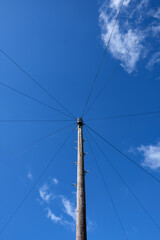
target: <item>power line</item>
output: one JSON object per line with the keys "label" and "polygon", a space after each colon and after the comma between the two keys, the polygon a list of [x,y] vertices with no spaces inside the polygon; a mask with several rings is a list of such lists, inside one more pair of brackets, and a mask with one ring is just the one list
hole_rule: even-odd
{"label": "power line", "polygon": [[123,232],[126,239],[128,240],[128,237],[122,222],[119,214],[118,213],[117,209],[112,197],[108,187],[105,181],[99,166],[98,163],[97,159],[96,158],[92,148],[90,142],[88,141],[89,146],[91,150],[92,154],[94,158],[95,163],[99,173],[102,179],[106,192],[109,197],[110,200],[116,216],[121,228],[122,232]]}
{"label": "power line", "polygon": [[31,97],[31,96],[24,93],[6,84],[2,82],[0,82],[0,86],[1,85],[7,88],[20,94],[30,99],[31,99],[36,102],[40,103],[40,104],[49,108],[62,114],[69,117],[71,116],[66,113],[62,112],[59,110],[53,107],[52,107],[45,103],[33,97]]}
{"label": "power line", "polygon": [[114,166],[107,156],[106,155],[100,146],[97,142],[93,137],[91,133],[86,129],[88,133],[97,147],[100,151],[106,160],[107,162],[117,175],[121,180],[122,182],[134,198],[146,214],[152,222],[158,229],[160,232],[160,227],[158,223],[156,221],[151,215],[148,210],[147,210],[143,204],[138,198],[136,195],[128,185],[122,176],[119,172]]}
{"label": "power line", "polygon": [[42,123],[48,122],[46,123],[51,122],[51,123],[54,122],[70,122],[75,120],[65,120],[67,119],[63,120],[44,120],[46,119],[42,120],[18,120],[12,119],[14,120],[11,119],[7,120],[9,119],[1,120],[0,118],[0,123],[33,123],[44,122]]}
{"label": "power line", "polygon": [[117,66],[114,70],[111,75],[107,80],[106,84],[104,86],[97,95],[93,101],[90,105],[85,113],[85,117],[87,114],[93,106],[104,90],[107,86],[110,81],[112,80],[116,73],[119,67],[119,65],[117,65]]}
{"label": "power line", "polygon": [[[14,152],[8,154],[7,157],[8,157],[8,155],[10,156],[12,154],[17,154],[14,156],[17,156],[24,153],[25,152],[30,148],[37,144],[38,143],[43,141],[49,138],[54,137],[61,132],[67,128],[72,126],[75,124],[72,124],[68,125],[62,128],[47,135],[42,137],[43,138],[40,138],[31,143],[28,144],[22,147],[21,149],[24,149],[20,152],[18,152],[18,153],[14,151]],[[6,157],[6,156],[4,157],[5,159]]]}
{"label": "power line", "polygon": [[133,114],[129,114],[123,115],[111,116],[102,118],[92,119],[88,119],[84,121],[94,121],[105,120],[116,119],[123,118],[132,117],[143,116],[147,115],[156,114],[160,113],[160,111],[151,111],[153,112],[148,112]]}
{"label": "power line", "polygon": [[103,137],[98,133],[90,127],[87,125],[86,125],[91,131],[104,141],[114,149],[127,159],[140,169],[144,172],[150,176],[159,183],[160,183],[160,179],[159,179],[146,170],[137,163],[132,159],[120,150],[106,139]]}
{"label": "power line", "polygon": [[22,206],[25,201],[29,196],[33,190],[34,188],[40,180],[42,177],[46,172],[57,156],[62,149],[65,144],[73,132],[75,130],[73,129],[67,137],[63,143],[53,157],[48,163],[39,176],[33,184],[32,186],[27,193],[24,198],[23,198],[15,209],[14,211],[8,219],[6,223],[5,223],[0,231],[0,235],[1,235],[8,225],[12,220],[14,218],[18,211]]}
{"label": "power line", "polygon": [[91,87],[88,97],[86,102],[82,113],[82,118],[84,114],[88,104],[90,98],[94,87],[96,81],[100,72],[101,67],[106,53],[110,42],[115,28],[117,22],[122,8],[123,6],[124,0],[122,0],[122,3],[121,4],[116,18],[114,24],[109,38],[104,52],[101,60],[97,71]]}
{"label": "power line", "polygon": [[7,54],[1,49],[0,48],[0,52],[4,55],[13,63],[28,77],[41,89],[49,96],[59,105],[71,115],[73,119],[74,118],[75,119],[76,117],[62,104],[47,90],[34,79],[31,75],[18,64]]}
{"label": "power line", "polygon": [[[85,115],[88,113],[98,99],[100,97],[104,90],[107,86],[108,84],[113,78],[117,72],[119,68],[119,67],[118,63],[117,65],[113,71],[110,76],[107,80],[104,86],[103,87],[94,99],[90,105],[85,113]],[[148,26],[148,24],[141,32],[138,39],[134,42],[130,49],[127,51],[126,55],[128,54],[139,40],[141,36],[141,34],[145,31]]]}

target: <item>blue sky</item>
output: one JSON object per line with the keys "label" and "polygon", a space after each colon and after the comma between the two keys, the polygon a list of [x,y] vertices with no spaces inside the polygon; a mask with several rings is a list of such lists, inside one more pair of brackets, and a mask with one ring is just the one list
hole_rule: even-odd
{"label": "blue sky", "polygon": [[[68,120],[56,122],[0,122],[0,187],[1,191],[0,218],[0,230],[2,228],[26,194],[31,188],[46,166],[67,138],[66,142],[52,164],[38,182],[26,200],[0,236],[1,240],[20,239],[75,239],[76,189],[71,183],[76,183],[76,167],[73,163],[76,159],[75,142],[77,135],[74,122],[70,118],[13,91],[0,84],[0,120]],[[77,117],[81,116],[94,78],[115,20],[121,1],[117,0],[97,1],[52,0],[18,1],[7,0],[0,3],[0,49],[7,54],[24,69]],[[136,0],[125,0],[121,13],[116,25],[98,77],[88,104],[88,108],[115,70],[116,72],[100,96],[84,117],[85,122],[92,128],[120,149],[148,171],[160,179],[160,136],[159,129],[160,114],[105,120],[90,120],[113,116],[156,111],[160,111],[160,47],[160,10],[158,1],[144,0],[140,2]],[[88,239],[126,239],[116,217],[102,181],[98,173],[89,145],[85,141],[85,151],[89,153],[85,158],[85,168],[90,171],[86,176],[86,184]],[[160,232],[138,204],[106,161],[85,131],[86,136],[93,147],[99,165],[129,239],[159,240]],[[160,225],[160,210],[159,206],[160,198],[159,184],[110,147],[101,139],[91,133],[113,164],[156,222]],[[0,51],[0,82],[10,86],[41,101],[54,108],[65,111],[7,58]]]}

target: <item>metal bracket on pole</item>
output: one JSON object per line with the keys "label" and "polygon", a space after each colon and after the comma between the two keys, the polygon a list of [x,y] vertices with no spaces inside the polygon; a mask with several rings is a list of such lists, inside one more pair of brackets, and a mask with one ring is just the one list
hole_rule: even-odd
{"label": "metal bracket on pole", "polygon": [[85,175],[91,171],[89,170],[85,171],[84,170]]}
{"label": "metal bracket on pole", "polygon": [[73,186],[77,188],[77,184],[72,184]]}
{"label": "metal bracket on pole", "polygon": [[84,153],[84,157],[86,155],[88,155],[88,153]]}

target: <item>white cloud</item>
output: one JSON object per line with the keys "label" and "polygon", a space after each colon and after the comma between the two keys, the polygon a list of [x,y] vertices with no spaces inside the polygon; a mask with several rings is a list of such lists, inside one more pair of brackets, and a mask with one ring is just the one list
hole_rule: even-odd
{"label": "white cloud", "polygon": [[[118,10],[118,7],[119,9],[121,2],[122,4],[122,0],[113,0],[111,1],[110,2],[110,7],[113,8],[114,8]],[[131,0],[124,0],[123,5],[123,6],[127,6]]]}
{"label": "white cloud", "polygon": [[[121,26],[117,23],[114,30],[111,41],[110,42],[109,49],[114,58],[115,58],[121,61],[121,65],[130,73],[131,72],[135,69],[136,64],[139,59],[141,55],[142,45],[139,40],[142,39],[142,38],[139,31],[128,28],[127,31],[123,31],[120,27]],[[103,6],[100,11],[100,17],[99,15],[100,25],[102,29],[102,39],[106,46],[111,33],[115,22],[115,18],[114,9],[110,9],[110,13],[108,13],[105,6]],[[116,4],[116,1],[111,1],[112,3]],[[129,5],[129,0],[128,3]]]}
{"label": "white cloud", "polygon": [[95,230],[96,226],[97,227],[96,223],[94,223],[89,219],[87,219],[87,231],[91,231],[90,232]]}
{"label": "white cloud", "polygon": [[149,2],[149,0],[140,0],[142,1],[138,1],[138,5],[137,6],[138,10],[143,9],[141,8],[146,8]]}
{"label": "white cloud", "polygon": [[[159,23],[157,19],[159,19],[160,9],[155,14],[155,10],[151,12],[151,10],[149,11],[148,18],[150,17],[155,20],[152,25],[144,28],[144,14],[149,4],[149,0],[142,0],[139,4],[139,1],[135,1],[125,0],[123,6],[120,16],[117,22],[109,45],[109,51],[114,58],[119,60],[124,69],[129,73],[133,72],[136,68],[136,65],[138,61],[144,58],[147,53],[150,49],[150,47],[144,47],[148,37],[155,37],[156,39],[160,39],[156,35],[160,32],[160,28]],[[99,14],[99,21],[101,29],[101,37],[106,47],[110,37],[115,21],[120,6],[123,0],[106,0],[100,9]],[[146,31],[142,31],[143,28]]]}
{"label": "white cloud", "polygon": [[28,179],[32,181],[33,181],[33,175],[30,170],[27,174]]}
{"label": "white cloud", "polygon": [[[39,193],[41,198],[37,200],[41,206],[44,206],[44,202],[45,203],[45,207],[44,210],[48,212],[47,213],[46,217],[52,221],[53,223],[57,223],[63,226],[68,228],[68,227],[73,231],[75,231],[76,227],[76,214],[75,201],[73,202],[72,203],[69,199],[62,195],[54,194],[50,191],[51,185],[52,187],[54,182],[54,184],[58,184],[58,179],[54,178],[52,178],[52,182],[50,182],[50,185],[46,184],[46,183],[42,185],[39,189]],[[53,203],[57,210],[60,211],[60,216],[55,215],[55,214],[52,210]],[[67,219],[67,217],[68,215],[69,219]],[[47,205],[47,209],[46,207]]]}
{"label": "white cloud", "polygon": [[49,187],[45,184],[41,187],[40,186],[39,193],[43,201],[48,202],[52,199],[54,198],[53,193],[49,192],[51,193],[47,192],[49,191]]}
{"label": "white cloud", "polygon": [[114,0],[110,2],[110,7],[112,8],[116,8],[117,9],[119,7],[121,0]]}
{"label": "white cloud", "polygon": [[[46,217],[51,220],[54,224],[59,224],[72,230],[73,231],[77,230],[76,229],[76,206],[75,208],[76,202],[76,196],[74,191],[73,194],[75,195],[74,200],[74,202],[73,202],[67,198],[65,196],[61,195],[54,196],[54,200],[59,198],[61,200],[57,202],[58,205],[56,206],[56,200],[53,206],[61,212],[60,215],[61,216],[58,216],[52,211],[50,199],[51,199],[52,195],[48,194],[49,187],[45,184],[40,188],[40,193],[42,200],[46,202],[47,206],[48,207],[43,209],[46,211],[47,211],[47,213]],[[95,229],[96,225],[89,219],[87,219],[87,229],[88,231],[92,231]],[[67,219],[67,214],[70,218],[71,219]],[[43,204],[40,203],[41,207]]]}
{"label": "white cloud", "polygon": [[151,31],[152,31],[154,36],[158,35],[160,31],[160,25],[152,25],[151,27]]}
{"label": "white cloud", "polygon": [[158,53],[155,53],[149,61],[147,65],[147,67],[149,70],[152,69],[155,64],[160,63],[160,52],[156,52]]}
{"label": "white cloud", "polygon": [[58,223],[66,227],[69,227],[73,230],[71,231],[75,231],[75,225],[76,227],[75,223],[76,223],[75,213],[76,215],[75,210],[72,205],[70,201],[63,196],[60,196],[61,198],[64,209],[63,210],[67,215],[71,216],[73,220],[71,221],[66,220],[62,214],[61,213],[61,218],[60,216],[56,216],[50,208],[51,207],[48,207],[44,210],[47,210],[47,218],[51,219],[53,223]]}
{"label": "white cloud", "polygon": [[156,170],[156,169],[160,168],[160,142],[159,142],[155,145],[149,145],[145,146],[143,145],[138,148],[138,151],[142,153],[143,153],[144,159],[143,163],[141,164],[144,166],[151,168],[152,170]]}
{"label": "white cloud", "polygon": [[53,178],[53,182],[56,186],[58,183],[59,182],[57,178]]}
{"label": "white cloud", "polygon": [[63,216],[60,217],[56,216],[50,208],[46,208],[45,210],[47,210],[47,218],[49,219],[54,223],[58,223],[66,227],[71,227],[69,228],[73,231],[75,231],[75,222],[71,221],[67,221],[67,220],[63,218]]}
{"label": "white cloud", "polygon": [[154,16],[156,18],[160,20],[160,7],[156,12]]}
{"label": "white cloud", "polygon": [[45,209],[47,210],[47,218],[49,218],[55,223],[60,222],[63,220],[61,218],[56,216],[51,210],[50,208]]}
{"label": "white cloud", "polygon": [[61,196],[62,200],[62,203],[64,208],[64,212],[73,218],[74,221],[76,221],[76,209],[70,201],[71,200],[69,200],[63,196]]}

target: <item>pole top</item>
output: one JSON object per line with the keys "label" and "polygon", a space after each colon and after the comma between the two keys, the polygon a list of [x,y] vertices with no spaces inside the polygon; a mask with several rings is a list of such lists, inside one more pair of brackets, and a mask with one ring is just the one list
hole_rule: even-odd
{"label": "pole top", "polygon": [[83,125],[83,121],[82,118],[77,118],[77,125],[82,126]]}

